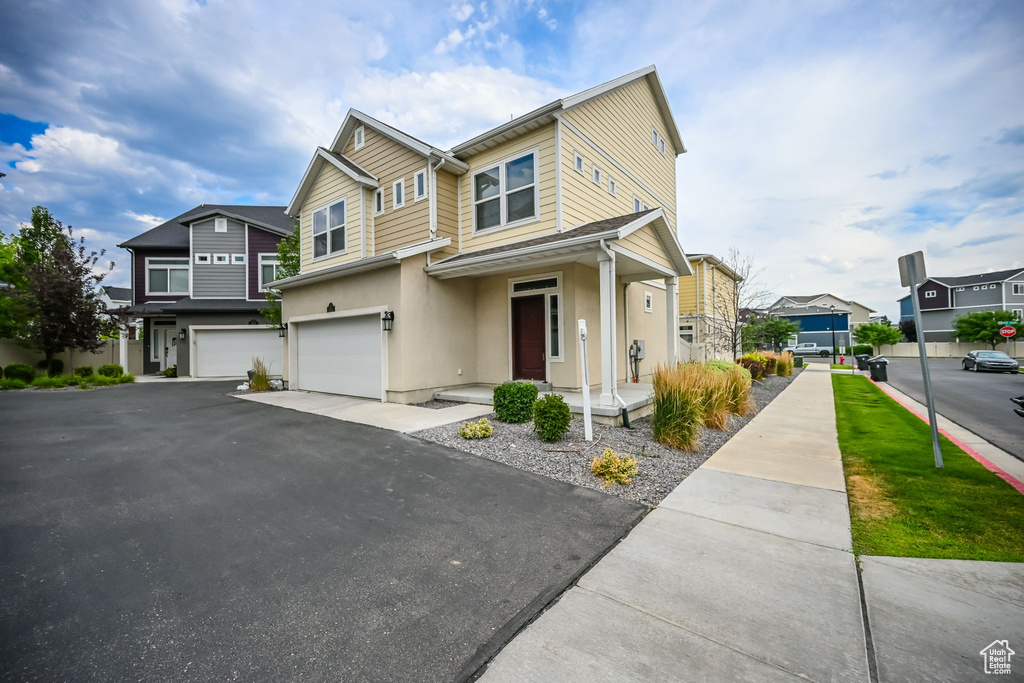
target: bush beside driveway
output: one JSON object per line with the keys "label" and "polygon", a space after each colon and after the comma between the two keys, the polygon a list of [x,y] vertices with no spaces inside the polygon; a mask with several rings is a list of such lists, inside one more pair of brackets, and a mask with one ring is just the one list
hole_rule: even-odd
{"label": "bush beside driveway", "polygon": [[225,395],[235,383],[135,384],[112,393],[0,393],[0,409],[6,424],[0,464],[0,567],[1,679],[143,680],[447,680],[492,650],[644,515],[644,507],[395,433],[233,399]]}

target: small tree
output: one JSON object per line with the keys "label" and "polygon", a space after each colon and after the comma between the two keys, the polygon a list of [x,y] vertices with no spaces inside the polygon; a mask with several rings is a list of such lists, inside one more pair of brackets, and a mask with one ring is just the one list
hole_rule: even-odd
{"label": "small tree", "polygon": [[889,345],[897,343],[901,339],[903,334],[899,329],[891,327],[887,324],[877,323],[867,323],[859,325],[853,330],[853,338],[859,344],[868,344],[874,347],[879,354],[881,345]]}
{"label": "small tree", "polygon": [[764,269],[757,266],[753,256],[745,256],[733,245],[721,263],[735,274],[735,279],[731,277],[727,282],[728,286],[716,287],[717,279],[712,280],[712,315],[708,321],[708,326],[712,332],[710,336],[718,353],[736,358],[742,354],[743,344],[746,340],[745,329],[748,323],[740,320],[739,313],[745,309],[755,309],[763,307],[771,295],[760,280]]}
{"label": "small tree", "polygon": [[1024,324],[1015,320],[1016,316],[1009,311],[1002,310],[998,311],[978,311],[959,316],[953,320],[953,335],[960,340],[969,342],[990,344],[994,351],[997,344],[1006,342],[1007,338],[1001,336],[999,330],[1005,326],[1000,323],[1006,321],[1011,321],[1010,326],[1015,327],[1018,336],[1024,331]]}
{"label": "small tree", "polygon": [[750,333],[751,339],[756,342],[770,344],[774,350],[780,350],[786,342],[801,331],[800,324],[771,314],[758,320],[751,325],[752,329]]}
{"label": "small tree", "polygon": [[75,240],[71,226],[65,227],[42,207],[34,207],[31,224],[24,226],[15,241],[18,249],[18,260],[25,276],[13,294],[28,315],[27,325],[17,333],[17,338],[26,345],[41,350],[44,354],[47,370],[52,374],[52,359],[56,354],[69,349],[97,351],[102,345],[101,333],[105,330],[104,308],[96,289],[108,273],[97,271],[97,264],[106,251],[87,252],[83,238]]}
{"label": "small tree", "polygon": [[917,342],[917,333],[915,320],[910,319],[900,321],[898,328],[904,337],[910,342]]}
{"label": "small tree", "polygon": [[[301,263],[300,238],[300,222],[296,220],[293,225],[292,233],[277,244],[278,260],[276,271],[277,279],[282,279],[299,274]],[[279,294],[269,289],[265,293],[267,307],[259,311],[267,320],[272,327],[280,327],[282,320],[282,311]]]}

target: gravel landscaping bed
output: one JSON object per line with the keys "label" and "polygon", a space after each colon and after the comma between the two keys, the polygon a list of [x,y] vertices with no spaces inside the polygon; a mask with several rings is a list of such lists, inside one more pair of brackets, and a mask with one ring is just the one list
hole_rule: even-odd
{"label": "gravel landscaping bed", "polygon": [[[569,434],[562,441],[552,444],[542,442],[533,432],[533,422],[516,425],[495,422],[493,414],[486,415],[495,428],[491,438],[476,440],[463,439],[457,435],[458,425],[448,425],[417,432],[415,436],[561,481],[597,490],[655,507],[684,479],[710,457],[752,418],[756,412],[745,418],[731,417],[726,430],[720,431],[702,428],[700,434],[700,447],[693,453],[679,451],[660,444],[653,439],[649,417],[633,421],[631,429],[594,424],[594,442],[585,442],[582,420],[573,418]],[[639,461],[639,471],[630,485],[602,487],[603,482],[590,472],[590,462],[606,448],[631,455]],[[793,377],[785,378],[774,376],[753,384],[752,395],[758,412],[784,390],[801,370],[795,369]]]}
{"label": "gravel landscaping bed", "polygon": [[425,402],[410,404],[418,407],[439,410],[464,404],[459,402],[443,400],[434,399]]}

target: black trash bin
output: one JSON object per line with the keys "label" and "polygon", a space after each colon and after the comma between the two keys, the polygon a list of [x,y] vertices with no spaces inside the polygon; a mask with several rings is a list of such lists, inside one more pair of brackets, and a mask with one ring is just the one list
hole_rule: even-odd
{"label": "black trash bin", "polygon": [[877,382],[887,382],[887,368],[888,360],[881,356],[869,359],[868,364],[870,372],[870,379]]}
{"label": "black trash bin", "polygon": [[804,358],[801,356],[796,356],[793,358],[794,368],[802,368],[804,365]]}
{"label": "black trash bin", "polygon": [[869,369],[868,364],[869,354],[859,354],[853,357],[856,359],[857,369],[861,371],[866,371]]}

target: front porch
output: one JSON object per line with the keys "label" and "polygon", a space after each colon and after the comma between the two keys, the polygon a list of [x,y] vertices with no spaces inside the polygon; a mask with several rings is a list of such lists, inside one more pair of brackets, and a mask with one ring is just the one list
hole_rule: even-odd
{"label": "front porch", "polygon": [[[630,420],[646,416],[652,412],[653,396],[653,388],[651,384],[643,383],[618,383],[617,392],[625,404]],[[493,386],[485,385],[471,385],[449,390],[435,392],[434,398],[438,400],[485,405],[492,405]],[[601,405],[600,401],[601,391],[599,387],[590,391],[592,419],[596,422],[617,426],[621,425],[621,407],[614,405]],[[540,394],[555,393],[563,396],[573,414],[583,415],[583,395],[581,391],[553,391]]]}

